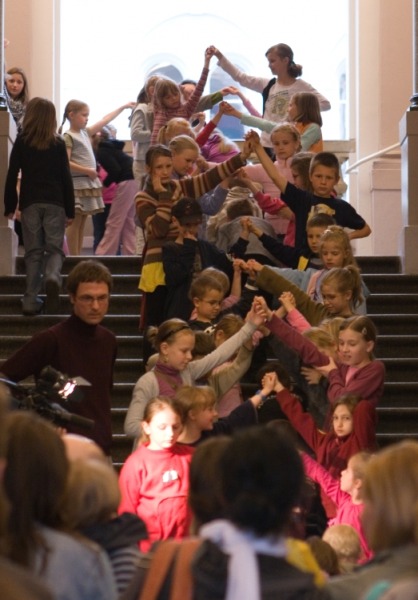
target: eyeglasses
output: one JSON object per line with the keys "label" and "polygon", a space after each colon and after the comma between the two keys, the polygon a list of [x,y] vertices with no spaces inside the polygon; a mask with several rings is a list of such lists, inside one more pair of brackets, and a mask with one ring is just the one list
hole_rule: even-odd
{"label": "eyeglasses", "polygon": [[76,300],[82,303],[82,304],[91,305],[95,303],[96,302],[99,304],[103,304],[108,302],[109,298],[109,294],[103,294],[105,295],[95,296],[86,295],[78,296],[77,295]]}

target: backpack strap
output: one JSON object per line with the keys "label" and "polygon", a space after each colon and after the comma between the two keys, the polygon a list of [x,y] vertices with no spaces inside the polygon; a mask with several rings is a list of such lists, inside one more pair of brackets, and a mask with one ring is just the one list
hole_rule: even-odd
{"label": "backpack strap", "polygon": [[140,594],[138,600],[157,600],[160,591],[167,574],[177,552],[180,542],[175,540],[167,540],[158,545],[153,555],[148,573],[146,577],[144,585]]}
{"label": "backpack strap", "polygon": [[181,541],[176,559],[170,596],[170,600],[192,600],[193,596],[193,585],[191,567],[192,560],[197,550],[202,543],[203,539],[194,538],[189,539],[185,539]]}

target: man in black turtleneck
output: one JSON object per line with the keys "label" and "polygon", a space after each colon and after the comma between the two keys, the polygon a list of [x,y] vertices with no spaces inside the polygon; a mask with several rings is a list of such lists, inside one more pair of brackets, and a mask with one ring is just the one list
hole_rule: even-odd
{"label": "man in black turtleneck", "polygon": [[111,421],[111,392],[113,381],[113,370],[116,357],[117,347],[115,335],[100,324],[108,310],[110,294],[112,287],[112,278],[108,269],[100,261],[86,260],[78,263],[68,275],[66,287],[73,307],[73,314],[62,322],[33,336],[30,340],[1,366],[0,370],[7,379],[18,382],[32,375],[38,379],[43,367],[50,366],[72,378],[81,376],[90,383],[92,387],[83,387],[83,399],[79,402],[67,401],[63,407],[70,412],[94,420],[93,430],[82,430],[68,427],[69,431],[83,434],[93,439],[109,456],[112,442]]}

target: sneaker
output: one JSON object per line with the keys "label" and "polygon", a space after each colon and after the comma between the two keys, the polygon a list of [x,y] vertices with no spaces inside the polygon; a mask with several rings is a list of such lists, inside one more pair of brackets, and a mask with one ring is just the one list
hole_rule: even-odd
{"label": "sneaker", "polygon": [[59,310],[60,300],[60,287],[58,282],[55,278],[51,278],[47,279],[45,283],[45,287],[46,297],[44,307],[46,314],[57,314]]}

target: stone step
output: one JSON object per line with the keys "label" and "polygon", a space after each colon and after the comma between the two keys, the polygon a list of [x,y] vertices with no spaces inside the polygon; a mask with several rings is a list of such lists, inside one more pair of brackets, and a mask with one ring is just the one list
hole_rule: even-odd
{"label": "stone step", "polygon": [[[140,292],[138,288],[139,278],[139,274],[115,274],[113,277],[113,294],[133,295],[138,294],[140,297]],[[1,277],[1,294],[10,294],[23,295],[25,288],[25,274],[18,274],[20,275],[4,276]],[[66,275],[63,278],[62,292],[66,296]]]}
{"label": "stone step", "polygon": [[393,274],[366,274],[362,276],[371,293],[392,294],[398,295],[399,292],[417,294],[418,292],[418,275]]}
{"label": "stone step", "polygon": [[367,313],[373,318],[374,314],[379,314],[383,313],[388,314],[394,314],[398,313],[407,314],[415,314],[418,309],[418,289],[416,293],[408,293],[388,294],[372,293],[367,299]]}

